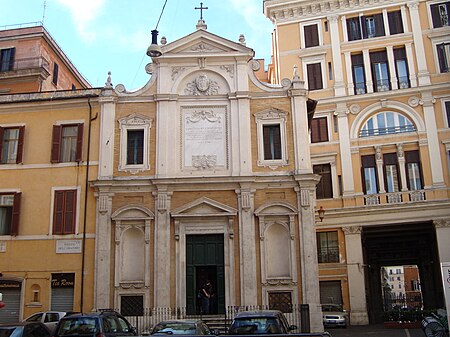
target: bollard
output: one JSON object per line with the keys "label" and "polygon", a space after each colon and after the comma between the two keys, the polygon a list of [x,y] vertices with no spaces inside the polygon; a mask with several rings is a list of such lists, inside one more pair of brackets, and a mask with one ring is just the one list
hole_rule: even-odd
{"label": "bollard", "polygon": [[310,333],[310,317],[309,304],[301,304],[300,307],[300,315],[301,329],[301,333]]}

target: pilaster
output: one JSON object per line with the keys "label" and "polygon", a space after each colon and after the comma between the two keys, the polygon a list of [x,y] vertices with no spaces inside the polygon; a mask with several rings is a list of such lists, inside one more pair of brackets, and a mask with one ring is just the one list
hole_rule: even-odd
{"label": "pilaster", "polygon": [[343,78],[343,70],[341,54],[340,42],[338,22],[338,15],[332,15],[327,17],[330,24],[330,29],[329,29],[331,36],[331,46],[333,59],[333,63],[334,83],[335,96],[346,96],[345,86]]}
{"label": "pilaster", "polygon": [[437,245],[439,257],[439,262],[441,263],[450,261],[450,218],[444,218],[446,219],[441,219],[433,221],[436,233]]}
{"label": "pilaster", "polygon": [[377,167],[378,177],[379,193],[384,193],[386,192],[385,188],[384,179],[383,160],[381,152],[381,146],[377,146],[375,147],[376,155],[376,165]]}
{"label": "pilaster", "polygon": [[373,85],[372,74],[370,58],[369,51],[368,49],[364,49],[363,52],[364,65],[365,77],[366,83],[367,93],[372,93],[374,92]]}
{"label": "pilaster", "polygon": [[98,177],[99,180],[105,179],[106,180],[112,179],[113,175],[114,153],[115,137],[114,139],[115,129],[115,118],[116,98],[111,85],[104,88],[99,99],[100,107],[100,125],[99,154]]}
{"label": "pilaster", "polygon": [[349,227],[344,227],[343,229],[345,236],[348,277],[348,283],[350,306],[352,309],[350,315],[350,324],[355,325],[365,325],[369,324],[366,300],[365,277],[365,266],[363,262],[363,253],[361,237],[361,226],[353,226]]}

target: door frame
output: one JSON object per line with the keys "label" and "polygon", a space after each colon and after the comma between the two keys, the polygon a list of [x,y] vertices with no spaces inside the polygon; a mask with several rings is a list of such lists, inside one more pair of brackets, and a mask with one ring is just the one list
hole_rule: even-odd
{"label": "door frame", "polygon": [[175,220],[176,237],[175,246],[176,272],[176,307],[186,307],[186,235],[224,234],[224,260],[225,290],[225,308],[229,306],[235,305],[235,263],[233,247],[233,217],[221,217],[215,217],[205,218],[195,217],[187,219],[183,219]]}

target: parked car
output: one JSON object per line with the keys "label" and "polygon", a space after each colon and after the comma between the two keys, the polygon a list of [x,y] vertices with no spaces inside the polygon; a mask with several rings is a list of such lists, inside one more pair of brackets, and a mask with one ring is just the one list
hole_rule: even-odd
{"label": "parked car", "polygon": [[233,335],[240,334],[259,334],[257,335],[266,334],[287,334],[298,328],[296,325],[289,325],[287,320],[281,311],[275,310],[260,310],[256,311],[249,311],[239,312],[234,318],[229,329],[228,333]]}
{"label": "parked car", "polygon": [[55,331],[54,337],[85,336],[111,337],[120,336],[131,336],[136,335],[136,329],[120,314],[114,311],[102,311],[100,312],[75,314],[63,317],[59,322]]}
{"label": "parked car", "polygon": [[323,320],[324,327],[342,327],[346,328],[348,324],[348,314],[343,310],[342,305],[338,304],[322,304]]}
{"label": "parked car", "polygon": [[215,334],[207,325],[206,323],[200,320],[189,320],[173,320],[163,321],[154,326],[150,334],[153,335],[173,335],[171,334],[180,335],[211,335]]}
{"label": "parked car", "polygon": [[48,329],[43,323],[39,322],[20,322],[16,323],[6,323],[0,324],[0,336],[3,337],[52,337],[51,333]]}
{"label": "parked car", "polygon": [[38,312],[26,318],[24,321],[31,322],[41,322],[45,324],[50,331],[52,334],[56,328],[57,324],[61,318],[62,318],[68,314],[68,312],[52,311],[47,311],[45,312]]}

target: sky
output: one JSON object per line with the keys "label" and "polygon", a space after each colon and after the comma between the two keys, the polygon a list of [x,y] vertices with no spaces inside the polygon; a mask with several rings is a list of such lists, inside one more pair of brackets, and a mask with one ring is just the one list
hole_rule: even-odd
{"label": "sky", "polygon": [[[150,77],[145,71],[145,65],[152,60],[146,55],[146,51],[151,42],[151,30],[155,29],[166,0],[18,0],[12,1],[0,0],[3,4],[0,11],[0,29],[15,28],[16,25],[42,21],[46,29],[75,66],[94,88],[104,86],[109,71],[111,71],[113,85],[124,84],[128,91],[144,86]],[[237,43],[240,35],[244,34],[247,46],[255,50],[255,58],[264,58],[267,65],[270,60],[272,24],[263,14],[263,0],[203,0],[203,7],[208,7],[203,13],[203,18],[206,22],[208,31]],[[159,32],[158,43],[163,35],[167,38],[167,44],[195,31],[201,12],[193,8],[200,7],[200,0],[168,0],[157,28]]]}

